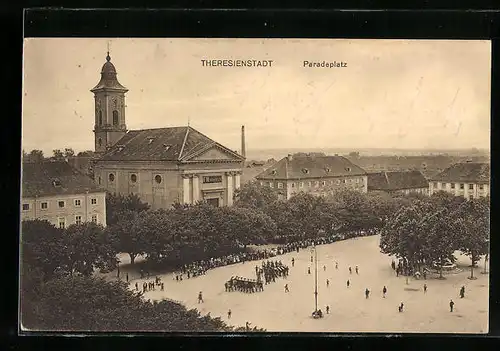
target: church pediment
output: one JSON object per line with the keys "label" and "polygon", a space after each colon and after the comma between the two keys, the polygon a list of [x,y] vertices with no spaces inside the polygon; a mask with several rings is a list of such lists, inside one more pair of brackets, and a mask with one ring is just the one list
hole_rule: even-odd
{"label": "church pediment", "polygon": [[183,161],[234,161],[239,162],[243,159],[240,156],[226,149],[217,145],[213,145],[213,146],[205,150],[199,152],[184,159]]}

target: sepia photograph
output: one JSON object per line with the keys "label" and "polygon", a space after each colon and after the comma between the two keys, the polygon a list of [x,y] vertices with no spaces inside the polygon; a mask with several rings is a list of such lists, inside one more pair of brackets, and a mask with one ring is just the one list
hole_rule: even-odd
{"label": "sepia photograph", "polygon": [[269,332],[373,333],[435,333],[488,334],[489,298],[491,41],[482,40],[113,38],[24,38],[23,61],[22,146],[20,208],[19,333],[156,332],[264,333]]}

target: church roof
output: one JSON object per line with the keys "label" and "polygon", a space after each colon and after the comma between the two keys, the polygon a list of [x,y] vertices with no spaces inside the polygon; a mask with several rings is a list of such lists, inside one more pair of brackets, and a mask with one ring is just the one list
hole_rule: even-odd
{"label": "church roof", "polygon": [[190,126],[183,126],[181,127],[176,127],[136,130],[130,130],[113,146],[100,158],[100,160],[107,161],[186,161],[211,147],[217,147],[232,155],[237,161],[243,161],[243,157],[219,144]]}
{"label": "church roof", "polygon": [[129,90],[119,83],[117,79],[117,74],[115,66],[111,62],[111,58],[108,53],[106,57],[106,61],[103,66],[101,70],[101,78],[99,82],[91,91],[93,92],[106,89],[111,90],[119,90],[125,92]]}
{"label": "church roof", "polygon": [[474,162],[467,162],[463,163],[457,163],[449,167],[431,179],[434,181],[459,182],[465,182],[488,183],[490,180],[490,164],[486,163]]}
{"label": "church roof", "polygon": [[91,178],[74,168],[64,161],[43,161],[41,162],[25,162],[22,166],[22,197],[49,196],[79,194],[104,191],[97,186]]}
{"label": "church roof", "polygon": [[398,190],[422,188],[428,188],[428,181],[420,171],[416,170],[412,171],[396,171],[386,172],[368,173],[368,190],[381,190],[385,191]]}
{"label": "church roof", "polygon": [[344,157],[340,156],[326,156],[304,155],[294,155],[289,157],[285,157],[269,168],[258,175],[255,179],[304,179],[333,177],[346,176],[355,176],[366,175],[366,171],[354,164]]}

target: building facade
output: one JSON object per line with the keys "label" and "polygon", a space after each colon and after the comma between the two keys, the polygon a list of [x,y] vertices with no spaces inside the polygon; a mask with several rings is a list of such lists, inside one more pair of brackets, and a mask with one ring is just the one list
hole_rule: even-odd
{"label": "building facade", "polygon": [[429,183],[429,195],[440,191],[444,191],[455,195],[456,196],[462,196],[467,199],[490,196],[490,163],[465,162],[452,165],[431,179]]}
{"label": "building facade", "polygon": [[21,220],[31,220],[35,219],[46,220],[60,228],[65,228],[72,224],[79,224],[85,222],[92,222],[106,226],[106,194],[104,190],[97,187],[91,178],[72,167],[66,161],[49,161],[33,163],[23,163],[22,176]]}
{"label": "building facade", "polygon": [[429,190],[428,181],[421,172],[417,170],[411,171],[402,171],[382,172],[368,173],[368,191],[381,191],[393,194],[408,194],[413,193],[425,195],[429,195]]}
{"label": "building facade", "polygon": [[[186,204],[193,204],[199,201],[205,201],[216,206],[230,206],[233,202],[234,191],[240,187],[244,157],[214,141],[190,126],[136,130],[127,130],[125,115],[125,94],[128,90],[118,82],[115,68],[108,53],[105,63],[101,71],[101,79],[97,86],[92,89],[95,99],[95,125],[94,129],[96,153],[100,155],[94,163],[93,169],[95,182],[113,194],[136,194],[154,209],[169,208],[175,203]],[[244,133],[242,129],[242,143],[244,143]]]}
{"label": "building facade", "polygon": [[350,189],[366,193],[367,191],[367,173],[362,169],[341,156],[320,156],[299,154],[301,155],[289,155],[285,157],[272,166],[256,176],[257,182],[262,186],[266,186],[276,189],[281,199],[287,199],[300,192],[309,193],[314,195],[323,196],[332,195],[336,190],[345,189]]}

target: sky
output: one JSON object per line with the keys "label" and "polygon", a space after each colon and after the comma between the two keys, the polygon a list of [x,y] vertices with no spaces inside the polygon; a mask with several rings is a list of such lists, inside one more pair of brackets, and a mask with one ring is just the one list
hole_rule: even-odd
{"label": "sky", "polygon": [[[24,53],[22,137],[24,150],[40,149],[49,156],[53,149],[71,147],[76,151],[93,150],[94,98],[90,91],[98,82],[109,44],[111,61],[117,69],[119,82],[130,90],[126,95],[126,121],[128,130],[189,125],[230,149],[240,150],[241,125],[245,125],[247,149],[288,148],[345,148],[450,149],[478,148],[490,149],[490,111],[491,45],[489,41],[424,41],[418,40],[258,39],[80,38],[25,38]],[[273,60],[272,67],[202,67],[201,59]],[[303,67],[306,60],[312,62],[346,62],[346,67]]]}

